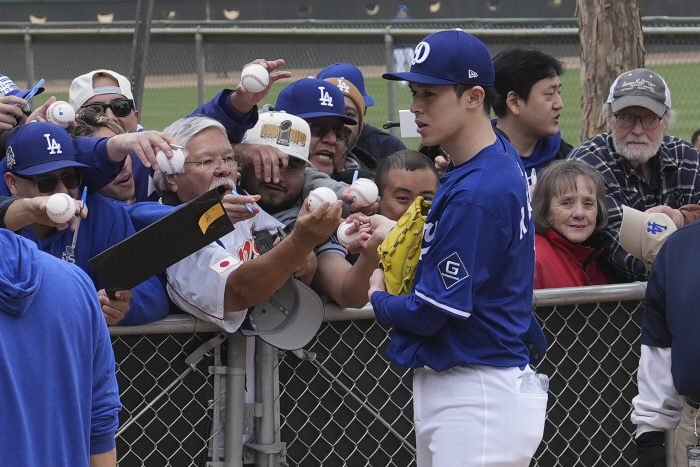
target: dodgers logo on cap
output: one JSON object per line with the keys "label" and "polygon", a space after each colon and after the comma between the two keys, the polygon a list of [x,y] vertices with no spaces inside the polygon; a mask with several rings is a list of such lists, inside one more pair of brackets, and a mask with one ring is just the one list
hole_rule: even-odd
{"label": "dodgers logo on cap", "polygon": [[412,61],[412,66],[418,63],[422,63],[428,58],[430,51],[430,45],[426,42],[421,42],[416,47]]}
{"label": "dodgers logo on cap", "polygon": [[[44,122],[33,122],[21,126],[13,132],[7,143],[8,171],[22,175],[39,175],[68,167],[83,168],[88,166],[75,161],[73,141],[65,129],[55,124]],[[10,154],[12,154],[12,162],[10,162]]]}
{"label": "dodgers logo on cap", "polygon": [[274,109],[306,119],[321,117],[339,117],[344,123],[353,125],[358,124],[356,120],[345,115],[345,104],[344,95],[340,89],[326,81],[313,78],[304,78],[289,85],[280,92]]}

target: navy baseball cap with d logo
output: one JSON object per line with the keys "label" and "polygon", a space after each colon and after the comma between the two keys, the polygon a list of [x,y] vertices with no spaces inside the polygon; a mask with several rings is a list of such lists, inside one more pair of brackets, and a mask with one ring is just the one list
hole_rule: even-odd
{"label": "navy baseball cap with d logo", "polygon": [[275,107],[275,111],[283,111],[306,120],[311,118],[324,117],[339,117],[345,124],[356,125],[357,121],[345,115],[345,97],[338,87],[333,84],[323,80],[311,78],[304,78],[289,85],[280,92]]}
{"label": "navy baseball cap with d logo", "polygon": [[485,45],[478,38],[458,29],[447,31],[441,31],[428,36],[416,46],[411,67],[409,72],[386,73],[381,76],[389,80],[403,80],[420,84],[433,85],[452,85],[460,83],[490,87],[494,86],[495,74],[491,56]]}
{"label": "navy baseball cap with d logo", "polygon": [[7,143],[6,156],[5,160],[8,172],[23,175],[39,175],[67,167],[86,168],[87,166],[75,161],[73,142],[67,131],[58,125],[44,122],[33,122],[21,126],[13,132]]}

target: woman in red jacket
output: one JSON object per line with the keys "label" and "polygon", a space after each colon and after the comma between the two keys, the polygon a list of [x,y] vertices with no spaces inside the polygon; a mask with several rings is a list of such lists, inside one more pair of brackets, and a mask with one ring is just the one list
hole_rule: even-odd
{"label": "woman in red jacket", "polygon": [[606,191],[603,178],[592,166],[577,161],[561,160],[549,165],[539,178],[533,194],[533,214],[536,232],[535,242],[536,254],[535,289],[609,284],[607,275],[597,260],[603,250],[599,236],[606,226],[608,217],[605,195]]}

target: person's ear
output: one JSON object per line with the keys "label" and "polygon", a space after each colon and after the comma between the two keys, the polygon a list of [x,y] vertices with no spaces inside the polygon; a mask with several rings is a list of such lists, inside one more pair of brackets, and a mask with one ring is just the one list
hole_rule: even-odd
{"label": "person's ear", "polygon": [[484,101],[485,97],[485,90],[480,86],[475,86],[465,92],[464,98],[466,96],[466,103],[468,108],[476,108],[482,105]]}
{"label": "person's ear", "polygon": [[18,193],[16,181],[16,179],[14,175],[8,172],[6,172],[4,176],[5,177],[5,181],[12,195],[17,195]]}
{"label": "person's ear", "polygon": [[520,113],[520,106],[521,100],[517,93],[510,91],[506,98],[506,105],[514,115],[518,116]]}
{"label": "person's ear", "polygon": [[175,178],[174,174],[168,174],[162,173],[161,176],[165,178],[164,179],[169,191],[174,192],[172,193],[177,193],[178,186],[176,181]]}

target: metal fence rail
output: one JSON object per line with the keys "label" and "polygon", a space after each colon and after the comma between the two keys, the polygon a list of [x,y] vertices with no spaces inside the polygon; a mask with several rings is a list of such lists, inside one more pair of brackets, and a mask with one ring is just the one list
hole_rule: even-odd
{"label": "metal fence rail", "polygon": [[[226,349],[225,337],[216,327],[185,315],[172,315],[156,323],[139,327],[110,329],[118,365],[117,370],[123,407],[117,446],[121,466],[217,466],[223,463],[207,463],[211,439],[225,436],[219,422],[227,419],[226,442],[240,447],[244,431],[254,426],[258,437],[246,451],[246,463],[257,459],[258,465],[321,466],[415,466],[411,379],[411,371],[389,364],[384,355],[391,332],[373,319],[373,309],[347,310],[328,305],[325,323],[313,342],[300,352],[278,352],[265,344],[256,346],[256,402],[243,405],[244,385],[229,391],[240,404],[235,412],[220,417],[217,403],[221,401],[218,378],[223,374],[242,375],[245,345],[228,350],[229,366],[219,366]],[[550,375],[550,394],[544,438],[532,466],[616,466],[633,464],[636,452],[632,443],[634,428],[629,419],[632,398],[636,395],[636,376],[644,283],[536,291],[534,303],[549,343],[548,354],[537,370]],[[242,465],[243,452],[227,446],[227,465]]]}

